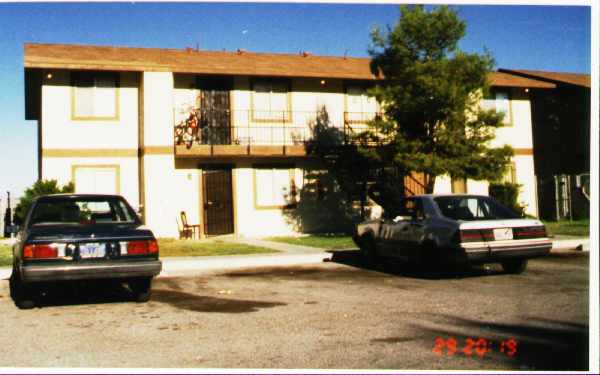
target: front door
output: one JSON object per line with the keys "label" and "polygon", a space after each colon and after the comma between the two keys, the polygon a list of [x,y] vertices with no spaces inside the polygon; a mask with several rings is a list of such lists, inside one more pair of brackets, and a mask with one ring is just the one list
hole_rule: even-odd
{"label": "front door", "polygon": [[207,78],[203,77],[198,79],[198,85],[201,91],[200,96],[200,118],[201,142],[205,144],[218,145],[227,145],[231,144],[231,125],[230,102],[230,92],[232,85],[231,79],[227,78]]}
{"label": "front door", "polygon": [[233,223],[232,180],[230,167],[210,167],[202,171],[203,193],[204,233],[207,235],[216,235],[229,234],[234,232]]}

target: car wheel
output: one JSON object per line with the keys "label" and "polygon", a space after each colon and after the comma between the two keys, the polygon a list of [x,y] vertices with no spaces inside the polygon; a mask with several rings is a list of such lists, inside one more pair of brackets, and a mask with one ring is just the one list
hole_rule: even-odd
{"label": "car wheel", "polygon": [[31,291],[29,286],[23,284],[18,271],[14,266],[12,272],[9,282],[12,297],[17,307],[21,309],[30,309],[35,307],[35,301],[33,300]]}
{"label": "car wheel", "polygon": [[515,274],[520,274],[524,272],[527,266],[527,260],[521,259],[517,259],[515,260],[505,261],[501,263],[503,268],[506,273]]}
{"label": "car wheel", "polygon": [[375,263],[379,260],[379,256],[377,248],[375,241],[371,235],[363,236],[361,243],[361,247],[360,247],[363,257],[367,263],[371,264]]}
{"label": "car wheel", "polygon": [[152,278],[138,278],[129,281],[128,284],[134,295],[136,301],[141,303],[149,301],[151,296],[151,284]]}

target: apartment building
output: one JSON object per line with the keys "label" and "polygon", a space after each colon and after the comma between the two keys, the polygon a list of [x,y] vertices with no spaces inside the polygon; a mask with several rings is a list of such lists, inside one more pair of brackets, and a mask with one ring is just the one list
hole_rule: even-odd
{"label": "apartment building", "polygon": [[[181,230],[181,212],[185,212],[189,223],[199,224],[204,235],[235,234],[257,236],[292,234],[300,229],[288,220],[307,177],[307,170],[317,168],[319,163],[306,153],[305,142],[312,137],[311,127],[322,107],[327,111],[331,123],[343,133],[360,131],[379,111],[378,104],[365,93],[376,80],[369,70],[369,58],[315,56],[309,53],[289,54],[254,53],[240,50],[233,52],[43,44],[26,44],[24,52],[26,107],[26,119],[38,121],[38,174],[41,179],[57,179],[61,185],[74,180],[76,192],[119,193],[142,211],[146,224],[159,236],[177,237]],[[497,130],[494,145],[509,144],[516,150],[506,178],[523,185],[520,198],[532,215],[537,213],[531,116],[530,89],[554,89],[554,84],[508,73],[492,72],[489,77],[493,95],[481,103],[505,112],[505,126]],[[462,192],[487,194],[487,181],[454,181],[442,175],[436,179],[435,192]]]}

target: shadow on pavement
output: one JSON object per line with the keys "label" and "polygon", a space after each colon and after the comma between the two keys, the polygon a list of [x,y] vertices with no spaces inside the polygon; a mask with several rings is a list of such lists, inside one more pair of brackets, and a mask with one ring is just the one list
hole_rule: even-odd
{"label": "shadow on pavement", "polygon": [[175,290],[162,289],[152,290],[152,301],[162,303],[166,303],[176,308],[197,312],[235,313],[242,313],[255,312],[261,309],[287,305],[284,303],[234,299],[230,298],[220,298],[209,296],[198,295]]}
{"label": "shadow on pavement", "polygon": [[[415,327],[420,331],[428,333],[433,337],[439,337],[445,340],[451,337],[457,341],[457,353],[453,356],[464,356],[464,349],[468,338],[475,340],[482,338],[492,342],[491,349],[485,356],[492,356],[507,366],[522,370],[587,371],[589,365],[588,361],[589,345],[588,347],[589,329],[587,325],[565,322],[534,317],[527,317],[524,324],[507,324],[473,320],[450,316],[442,315],[444,326],[452,328],[438,329],[422,326]],[[515,340],[516,350],[512,356],[508,356],[508,350],[501,351],[501,342],[511,339]],[[443,355],[447,355],[447,347],[442,350]],[[465,336],[464,331],[474,333]],[[478,356],[473,352],[472,358]]]}
{"label": "shadow on pavement", "polygon": [[376,262],[369,262],[364,258],[359,250],[335,250],[329,251],[332,255],[331,262],[362,269],[385,273],[391,275],[423,279],[441,279],[456,278],[477,277],[498,275],[502,275],[505,273],[498,269],[491,269],[481,266],[475,266],[464,269],[450,265],[442,267],[429,267],[422,269],[409,262],[404,262],[388,258],[381,258]]}

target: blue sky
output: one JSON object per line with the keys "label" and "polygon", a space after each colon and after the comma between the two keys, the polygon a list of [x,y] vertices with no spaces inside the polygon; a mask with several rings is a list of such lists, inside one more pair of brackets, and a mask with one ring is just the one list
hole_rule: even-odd
{"label": "blue sky", "polygon": [[[393,25],[399,16],[398,5],[307,4],[173,3],[2,3],[0,7],[0,164],[0,198],[5,199],[5,191],[9,189],[14,197],[20,195],[23,189],[33,183],[37,175],[36,123],[24,121],[23,46],[25,42],[50,43],[68,43],[167,48],[199,47],[208,50],[234,50],[241,48],[257,52],[290,52],[309,51],[316,54],[333,55],[366,56],[370,40],[369,32],[374,25]],[[454,8],[467,24],[466,36],[460,43],[461,49],[472,52],[482,52],[486,46],[495,58],[498,67],[590,73],[591,14],[590,7],[461,5]]]}

